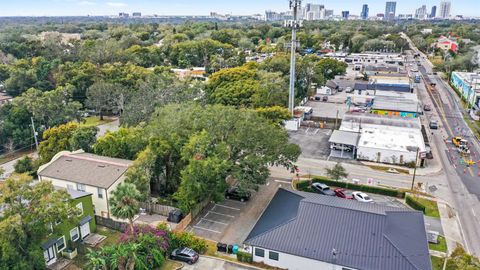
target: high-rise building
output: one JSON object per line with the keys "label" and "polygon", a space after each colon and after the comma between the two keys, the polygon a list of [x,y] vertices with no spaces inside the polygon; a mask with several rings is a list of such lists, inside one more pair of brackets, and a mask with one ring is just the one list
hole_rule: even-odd
{"label": "high-rise building", "polygon": [[439,17],[445,19],[449,18],[450,17],[451,9],[451,2],[449,1],[441,1],[440,4],[440,8]]}
{"label": "high-rise building", "polygon": [[305,5],[305,9],[304,7],[303,12],[298,12],[301,14],[303,14],[303,18],[307,20],[320,20],[324,18],[324,15],[321,13],[325,12],[322,10],[325,10],[325,6],[324,5],[320,5],[308,3]]}
{"label": "high-rise building", "polygon": [[422,5],[422,7],[421,7],[417,9],[416,8],[415,17],[416,19],[423,20],[427,19],[428,16],[427,11],[426,5]]}
{"label": "high-rise building", "polygon": [[141,12],[133,12],[132,15],[132,17],[142,17]]}
{"label": "high-rise building", "polygon": [[388,1],[390,2],[386,2],[385,14],[385,18],[388,20],[393,20],[395,19],[396,11],[396,2],[394,1]]}
{"label": "high-rise building", "polygon": [[327,10],[329,9],[325,10],[325,18],[330,18],[334,16],[334,10]]}
{"label": "high-rise building", "polygon": [[429,17],[431,18],[435,18],[436,16],[437,10],[437,6],[432,6],[431,12]]}
{"label": "high-rise building", "polygon": [[342,11],[342,17],[343,19],[348,20],[349,16],[349,11]]}
{"label": "high-rise building", "polygon": [[367,4],[364,4],[362,8],[361,17],[362,20],[364,20],[368,19],[369,13],[369,8]]}

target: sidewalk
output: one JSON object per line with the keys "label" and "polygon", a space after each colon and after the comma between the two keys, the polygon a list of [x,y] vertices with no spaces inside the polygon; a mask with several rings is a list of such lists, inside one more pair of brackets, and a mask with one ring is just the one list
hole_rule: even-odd
{"label": "sidewalk", "polygon": [[[438,159],[438,152],[434,154],[434,159],[428,160],[429,165],[428,166],[424,168],[418,167],[416,173],[417,176],[433,176],[437,175],[441,173],[443,169]],[[372,162],[366,161],[360,161],[360,163],[366,166],[377,166],[402,170],[408,170],[410,175],[413,175],[414,171],[414,169],[413,168],[409,168],[402,166],[386,164]]]}
{"label": "sidewalk", "polygon": [[456,249],[458,243],[464,245],[462,231],[458,219],[454,210],[450,208],[450,206],[444,202],[437,200],[438,207],[443,230],[445,235],[443,236],[445,237],[448,249],[448,254],[449,254]]}

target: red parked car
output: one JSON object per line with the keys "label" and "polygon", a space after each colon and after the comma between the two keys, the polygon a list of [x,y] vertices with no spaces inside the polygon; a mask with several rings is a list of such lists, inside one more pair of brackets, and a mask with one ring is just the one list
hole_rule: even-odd
{"label": "red parked car", "polygon": [[340,198],[349,199],[353,200],[353,198],[352,194],[346,192],[346,190],[341,188],[339,188],[334,190],[336,196]]}

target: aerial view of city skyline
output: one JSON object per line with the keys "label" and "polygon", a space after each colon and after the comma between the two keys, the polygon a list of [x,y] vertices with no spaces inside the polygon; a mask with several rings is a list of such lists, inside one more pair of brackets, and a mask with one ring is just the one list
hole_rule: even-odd
{"label": "aerial view of city skyline", "polygon": [[[266,10],[283,11],[288,10],[288,1],[265,0],[260,2],[251,0],[241,1],[222,1],[214,0],[198,1],[190,0],[168,1],[162,0],[158,1],[106,0],[23,0],[1,3],[0,16],[61,16],[114,15],[120,12],[139,12],[150,15],[156,14],[161,15],[207,15],[211,12],[216,12],[235,15],[248,15],[262,13]],[[369,5],[370,14],[384,13],[386,1],[372,0],[359,1],[351,0],[342,1],[322,0],[313,0],[311,1],[303,1],[303,6],[307,3],[324,5],[329,9],[334,10],[335,15],[341,15],[341,11],[347,11],[351,14],[360,15],[364,4]],[[429,8],[435,5],[439,6],[440,0],[427,0],[421,1],[403,0],[397,2],[397,14],[413,14],[417,8],[425,5]],[[471,8],[475,6],[475,0],[458,0],[452,2],[452,15],[480,16],[480,11]]]}

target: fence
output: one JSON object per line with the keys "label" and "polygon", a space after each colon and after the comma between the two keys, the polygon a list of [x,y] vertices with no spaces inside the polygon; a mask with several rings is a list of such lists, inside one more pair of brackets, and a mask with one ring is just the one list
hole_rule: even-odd
{"label": "fence", "polygon": [[143,201],[140,205],[141,208],[147,209],[147,212],[150,211],[154,213],[154,214],[158,214],[164,216],[169,216],[167,215],[171,212],[170,211],[177,209],[176,208],[169,206],[157,204],[150,203],[143,203]]}
{"label": "fence", "polygon": [[117,231],[124,232],[126,227],[128,226],[128,224],[123,222],[113,220],[109,218],[105,218],[100,216],[95,216],[95,220],[97,225],[100,225]]}
{"label": "fence", "polygon": [[173,231],[177,232],[184,231],[190,224],[202,211],[210,202],[210,200],[205,200],[197,205],[190,213],[183,218],[181,222],[177,224]]}

